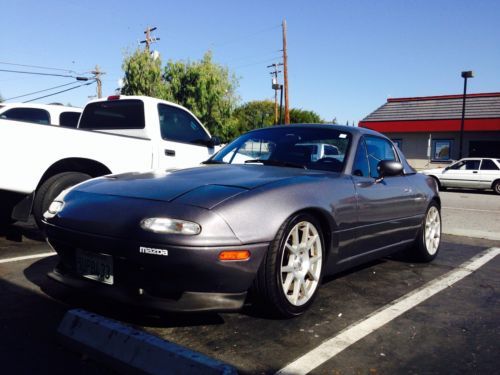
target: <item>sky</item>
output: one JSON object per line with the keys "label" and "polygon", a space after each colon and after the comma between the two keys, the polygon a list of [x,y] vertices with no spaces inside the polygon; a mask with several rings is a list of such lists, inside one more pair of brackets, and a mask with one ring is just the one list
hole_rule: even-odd
{"label": "sky", "polygon": [[[153,35],[161,39],[151,47],[159,52],[163,62],[170,60],[199,60],[207,50],[211,50],[215,62],[225,66],[239,78],[238,94],[242,103],[252,100],[275,99],[267,64],[281,61],[282,38],[281,25],[283,18],[287,23],[290,107],[316,111],[326,121],[336,118],[339,123],[356,123],[386,102],[387,98],[453,94],[460,94],[464,88],[460,71],[473,70],[476,76],[468,82],[468,92],[500,92],[500,0],[438,0],[294,1],[187,0],[177,1],[56,0],[34,1],[17,0],[2,2],[0,69],[33,71],[66,75],[88,73],[98,64],[103,72],[103,95],[113,94],[123,73],[121,66],[124,56],[139,47],[139,41],[144,39],[143,31],[149,26],[158,27]],[[73,82],[74,78],[18,74],[0,71],[0,95],[5,99]],[[96,94],[95,84],[38,100],[42,103],[59,102],[81,107]],[[8,101],[19,102],[65,89],[70,86]],[[8,64],[36,65],[64,70],[45,70]]]}

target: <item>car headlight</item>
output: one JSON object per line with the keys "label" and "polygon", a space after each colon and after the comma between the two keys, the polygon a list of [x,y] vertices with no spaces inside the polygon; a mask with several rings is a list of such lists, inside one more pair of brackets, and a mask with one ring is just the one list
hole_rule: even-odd
{"label": "car headlight", "polygon": [[143,229],[149,231],[156,233],[174,234],[189,235],[198,235],[201,231],[201,226],[196,223],[188,221],[169,218],[157,217],[155,218],[147,218],[142,220],[140,224]]}
{"label": "car headlight", "polygon": [[64,205],[64,199],[67,194],[70,190],[72,188],[68,188],[68,189],[63,190],[54,200],[49,206],[47,210],[43,215],[44,218],[47,219],[53,218],[56,215],[63,209]]}

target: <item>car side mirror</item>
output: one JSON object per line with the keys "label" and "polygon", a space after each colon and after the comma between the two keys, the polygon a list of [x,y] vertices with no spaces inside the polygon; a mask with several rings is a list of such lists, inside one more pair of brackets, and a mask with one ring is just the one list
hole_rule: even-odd
{"label": "car side mirror", "polygon": [[400,162],[388,160],[383,160],[378,163],[377,168],[377,169],[379,176],[376,181],[376,182],[380,182],[386,177],[401,175],[403,171],[403,166]]}
{"label": "car side mirror", "polygon": [[212,136],[208,143],[207,142],[208,147],[212,148],[221,144],[221,141],[219,137],[217,136]]}

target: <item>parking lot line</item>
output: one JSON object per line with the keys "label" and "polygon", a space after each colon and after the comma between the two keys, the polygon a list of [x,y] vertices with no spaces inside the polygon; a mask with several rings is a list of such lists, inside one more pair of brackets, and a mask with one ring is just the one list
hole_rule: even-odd
{"label": "parking lot line", "polygon": [[455,269],[415,290],[395,300],[379,309],[362,319],[346,328],[334,337],[326,341],[314,349],[300,357],[277,372],[276,374],[307,374],[350,346],[429,298],[466,277],[500,254],[500,248],[490,248],[481,253],[462,264]]}
{"label": "parking lot line", "polygon": [[31,259],[43,258],[45,257],[52,256],[58,254],[55,252],[45,252],[47,253],[42,253],[25,256],[15,257],[14,258],[0,259],[0,264],[26,260]]}
{"label": "parking lot line", "polygon": [[441,208],[446,209],[464,211],[483,212],[487,212],[498,213],[498,210],[494,210],[478,209],[464,208],[456,207],[452,207],[444,206]]}

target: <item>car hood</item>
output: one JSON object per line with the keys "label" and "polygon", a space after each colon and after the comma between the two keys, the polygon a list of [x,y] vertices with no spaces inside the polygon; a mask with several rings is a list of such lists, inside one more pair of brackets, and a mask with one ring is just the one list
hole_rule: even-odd
{"label": "car hood", "polygon": [[296,168],[287,168],[257,165],[207,165],[189,169],[142,173],[130,173],[115,175],[94,179],[77,186],[74,190],[78,192],[162,201],[167,202],[177,201],[181,203],[189,204],[206,208],[210,208],[231,197],[267,184],[307,174],[322,174],[322,171],[308,171]]}

